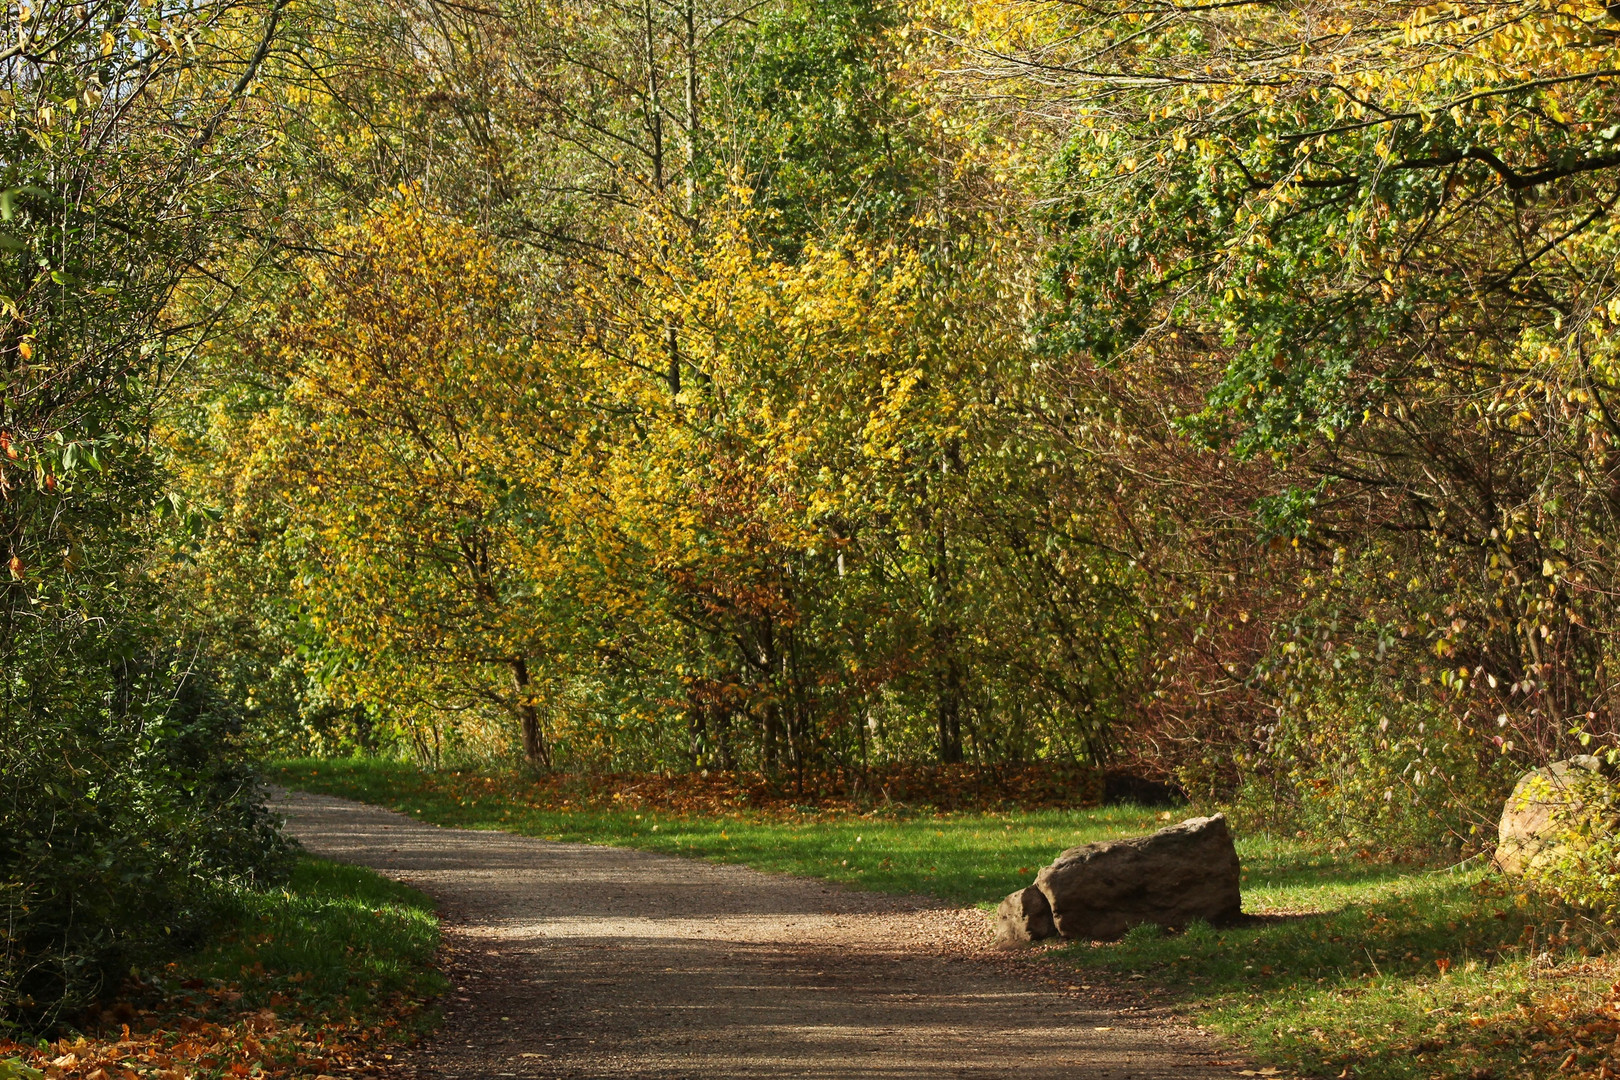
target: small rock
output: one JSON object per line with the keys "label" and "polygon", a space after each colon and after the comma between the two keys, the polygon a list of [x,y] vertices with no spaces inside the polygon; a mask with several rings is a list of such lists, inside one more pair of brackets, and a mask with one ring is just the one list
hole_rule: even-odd
{"label": "small rock", "polygon": [[1143,837],[1089,844],[1069,849],[1037,875],[1035,885],[1046,897],[1056,930],[1064,937],[1112,940],[1141,922],[1179,928],[1198,918],[1214,923],[1233,920],[1241,914],[1240,865],[1224,814],[1210,817],[1190,819]]}
{"label": "small rock", "polygon": [[1010,947],[1054,936],[1057,932],[1047,897],[1037,887],[1031,886],[1010,894],[999,904],[996,914],[998,947]]}
{"label": "small rock", "polygon": [[1596,756],[1584,755],[1560,761],[1522,775],[1506,802],[1499,826],[1499,844],[1492,863],[1502,872],[1517,876],[1544,864],[1564,847],[1578,830],[1609,832],[1616,824],[1609,816],[1607,783],[1601,774],[1602,764]]}

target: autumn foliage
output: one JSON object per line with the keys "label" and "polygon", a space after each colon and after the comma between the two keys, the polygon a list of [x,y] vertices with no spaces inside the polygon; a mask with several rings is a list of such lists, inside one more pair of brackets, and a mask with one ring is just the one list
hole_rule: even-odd
{"label": "autumn foliage", "polygon": [[[1267,815],[1388,843],[1471,847],[1515,769],[1583,745],[1608,746],[1610,547],[1610,177],[1618,167],[1604,60],[1614,32],[1602,4],[940,5],[862,15],[812,33],[795,7],[703,40],[670,23],[507,27],[542,42],[556,81],[541,121],[520,121],[502,93],[532,85],[439,51],[432,62],[522,135],[478,158],[493,176],[548,175],[563,185],[549,202],[442,177],[377,188],[282,274],[266,274],[231,332],[216,340],[175,445],[196,499],[225,513],[187,576],[263,655],[285,657],[274,679],[301,718],[275,736],[306,751],[393,746],[432,762],[520,755],[535,764],[590,770],[751,770],[804,785],[910,761],[1124,765]],[[875,125],[887,133],[881,168],[857,169],[809,130],[845,130],[851,148]],[[585,93],[605,71],[637,73],[640,107]],[[472,15],[445,38],[503,50]],[[291,608],[255,609],[259,581],[273,580]],[[589,71],[570,58],[587,37],[605,51]],[[440,151],[399,132],[392,144],[427,161]]]}
{"label": "autumn foliage", "polygon": [[[896,769],[1125,768],[1265,822],[1394,850],[1473,854],[1518,771],[1579,749],[1620,754],[1615,673],[1617,368],[1615,14],[1597,0],[1473,2],[824,3],[476,6],[382,0],[239,0],[174,13],[54,3],[33,7],[7,80],[6,174],[0,188],[0,732],[6,733],[0,902],[18,911],[59,809],[71,808],[84,854],[182,886],[222,858],[217,820],[253,823],[247,787],[231,788],[234,750],[405,755],[433,765],[512,763],[547,774],[755,774],[774,791],[866,790]],[[107,839],[147,806],[181,860],[154,870]],[[123,926],[109,900],[83,957],[62,986],[98,986]],[[179,715],[214,742],[163,741]],[[132,928],[130,948],[160,940],[156,916]]]}

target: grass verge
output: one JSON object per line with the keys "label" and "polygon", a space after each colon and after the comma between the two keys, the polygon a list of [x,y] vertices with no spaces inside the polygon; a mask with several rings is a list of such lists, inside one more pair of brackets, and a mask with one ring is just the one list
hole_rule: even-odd
{"label": "grass verge", "polygon": [[551,790],[514,775],[422,771],[401,763],[356,759],[284,762],[269,771],[269,778],[286,786],[360,799],[443,825],[502,830],[559,840],[626,846],[826,879],[876,891],[928,894],[967,904],[1022,886],[1059,848],[1158,827],[1160,813],[1133,807],[1015,812],[941,812],[897,804],[862,813],[807,806],[697,814],[638,808],[632,793],[619,809],[560,804]]}
{"label": "grass verge", "polygon": [[1202,1022],[1248,1048],[1266,1064],[1313,1076],[1394,1080],[1611,1075],[1620,1017],[1613,994],[1615,965],[1594,952],[1591,936],[1571,912],[1508,886],[1487,872],[1446,873],[1412,868],[1375,873],[1288,844],[1257,852],[1249,844],[1246,909],[1261,913],[1246,926],[1220,929],[1198,924],[1177,935],[1142,926],[1110,946],[1066,945],[1054,957],[1087,971],[1174,988]]}
{"label": "grass verge", "polygon": [[35,1042],[0,1039],[0,1080],[39,1080],[43,1078],[210,1080],[251,1076],[267,1080],[389,1070],[394,1050],[429,1029],[437,1016],[430,1003],[446,985],[432,964],[440,933],[431,901],[420,893],[364,869],[301,857],[286,887],[263,891],[234,890],[221,896],[219,930],[210,944],[155,971],[134,971],[118,996],[57,1039]]}
{"label": "grass verge", "polygon": [[[1300,840],[1250,835],[1240,839],[1246,910],[1257,916],[1243,926],[1165,934],[1141,927],[1116,944],[1068,944],[1050,954],[1056,962],[1075,965],[1078,979],[1156,987],[1175,998],[1195,1020],[1222,1033],[1269,1066],[1297,1075],[1394,1080],[1571,1076],[1607,1078],[1620,1073],[1620,1000],[1615,993],[1616,967],[1597,950],[1602,941],[1573,912],[1515,888],[1485,870],[1441,870],[1376,862]],[[500,829],[555,839],[623,845],[823,878],[870,889],[928,894],[988,908],[1066,846],[1153,829],[1169,815],[1139,808],[936,813],[926,808],[888,805],[864,812],[801,807],[680,813],[638,806],[634,791],[603,804],[580,806],[549,786],[510,774],[426,773],[395,762],[286,761],[272,775],[288,786],[357,798],[444,825]]]}

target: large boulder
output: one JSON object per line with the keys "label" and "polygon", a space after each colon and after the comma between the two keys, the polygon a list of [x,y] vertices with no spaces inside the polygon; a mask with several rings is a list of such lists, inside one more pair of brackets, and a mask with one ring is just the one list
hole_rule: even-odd
{"label": "large boulder", "polygon": [[1522,775],[1506,802],[1499,826],[1499,843],[1493,862],[1501,872],[1520,876],[1555,859],[1572,844],[1581,845],[1592,835],[1612,832],[1615,827],[1613,790],[1599,758],[1586,755],[1555,762]]}
{"label": "large boulder", "polygon": [[1234,920],[1241,915],[1240,864],[1225,816],[1189,819],[1148,836],[1094,843],[1068,849],[1037,875],[1035,885],[1048,902],[1055,929],[1062,937],[1110,940],[1143,922],[1181,928],[1198,918],[1214,923]]}
{"label": "large boulder", "polygon": [[998,907],[996,915],[998,945],[1009,947],[1032,942],[1055,936],[1057,932],[1049,903],[1044,893],[1032,885],[1008,895]]}

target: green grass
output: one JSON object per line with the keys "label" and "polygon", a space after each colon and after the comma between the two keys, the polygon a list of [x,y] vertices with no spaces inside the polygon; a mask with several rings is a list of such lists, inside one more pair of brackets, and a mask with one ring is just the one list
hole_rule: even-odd
{"label": "green grass", "polygon": [[193,1077],[197,1080],[275,1080],[376,1072],[374,1064],[433,1028],[439,1016],[429,1003],[448,986],[433,965],[440,934],[433,906],[424,895],[364,869],[300,857],[283,888],[255,891],[221,884],[211,902],[214,932],[208,944],[133,976],[97,1008],[71,1018],[49,1039],[0,1037],[0,1079],[41,1080],[49,1076]]}
{"label": "green grass", "polygon": [[744,813],[697,817],[648,812],[537,808],[513,801],[509,788],[488,789],[476,773],[430,775],[399,763],[345,759],[284,762],[271,771],[271,779],[289,786],[359,799],[444,825],[478,829],[499,829],[551,839],[632,847],[826,879],[876,891],[927,894],[967,904],[1002,895],[1024,885],[1057,851],[1069,846],[1152,829],[1160,825],[1156,812],[1133,807],[1018,813],[911,813],[905,809],[831,818],[811,811],[783,816]]}
{"label": "green grass", "polygon": [[324,1020],[354,1019],[362,1023],[379,1023],[440,993],[446,984],[432,963],[441,936],[431,900],[415,890],[361,868],[301,856],[285,887],[264,891],[236,890],[225,900],[221,932],[210,945],[176,963],[168,974],[171,980],[232,987],[232,1008],[292,1007],[304,1015]]}
{"label": "green grass", "polygon": [[[1261,918],[1256,925],[1218,930],[1199,924],[1178,935],[1142,928],[1109,946],[1068,945],[1060,955],[1084,969],[1147,977],[1148,982],[1178,989],[1204,1023],[1246,1044],[1263,1060],[1316,1075],[1388,1078],[1548,1075],[1575,1045],[1547,1035],[1536,1014],[1583,1013],[1614,977],[1606,964],[1582,973],[1576,930],[1561,920],[1562,913],[1479,872],[1448,874],[1413,870],[1375,874],[1317,859],[1320,881],[1302,880],[1294,870],[1272,878],[1263,856],[1248,871],[1264,887],[1250,890],[1245,905],[1262,909],[1266,901],[1298,913]],[[1564,973],[1532,979],[1531,956],[1545,951]],[[1271,858],[1286,865],[1287,855],[1277,851]]]}
{"label": "green grass", "polygon": [[[1143,927],[1118,943],[1066,945],[1054,958],[1077,966],[1079,981],[1128,981],[1172,993],[1193,1017],[1249,1049],[1260,1061],[1311,1075],[1393,1080],[1423,1077],[1544,1076],[1555,1070],[1573,1048],[1582,1066],[1616,1027],[1582,1028],[1569,1017],[1588,1016],[1597,993],[1614,979],[1606,965],[1581,965],[1578,930],[1561,910],[1510,888],[1484,870],[1450,871],[1364,861],[1318,844],[1253,835],[1240,838],[1246,911],[1263,915],[1247,925],[1216,930],[1202,925],[1172,936]],[[528,805],[518,778],[468,773],[431,775],[397,764],[355,761],[285,762],[274,775],[290,786],[359,798],[445,825],[506,830],[557,839],[623,845],[823,878],[871,889],[929,894],[985,908],[1030,880],[1034,870],[1073,844],[1151,830],[1163,823],[1161,814],[1137,808],[939,815],[891,808],[863,815],[737,813],[699,816]],[[1531,957],[1548,952],[1556,974],[1532,973]]]}

